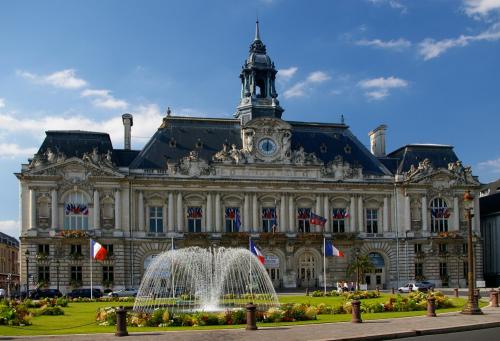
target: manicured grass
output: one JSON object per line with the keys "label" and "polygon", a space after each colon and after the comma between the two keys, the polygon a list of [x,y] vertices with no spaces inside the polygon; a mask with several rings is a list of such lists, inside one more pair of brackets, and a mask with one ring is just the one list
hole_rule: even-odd
{"label": "manicured grass", "polygon": [[[101,307],[114,306],[132,306],[134,303],[110,302],[92,302],[90,303],[70,303],[68,307],[64,308],[65,315],[59,316],[41,316],[35,317],[31,320],[32,325],[24,327],[18,327],[0,326],[0,335],[10,336],[19,335],[46,335],[92,333],[114,333],[116,326],[100,326],[95,323],[96,310]],[[280,303],[303,303],[315,305],[322,303],[330,305],[339,305],[343,302],[343,297],[319,297],[297,296],[286,295],[288,296],[280,296]],[[273,323],[260,323],[259,327],[271,327],[288,325],[311,324],[333,322],[341,322],[350,321],[351,317],[349,314],[342,314],[328,315],[319,315],[317,320],[309,321]],[[189,327],[167,327],[163,328],[153,327],[128,327],[129,332],[138,332],[180,330],[200,330],[230,328],[241,328],[245,326],[241,325],[234,325],[232,326],[211,326]],[[413,312],[394,312],[363,314],[362,319],[367,320],[425,315],[426,311],[417,311]],[[438,310],[438,313],[457,311],[465,304],[466,300],[451,298],[457,308],[444,309]],[[379,298],[362,300],[367,303],[380,302],[386,302],[392,295],[386,294]],[[481,306],[487,305],[482,301]]]}

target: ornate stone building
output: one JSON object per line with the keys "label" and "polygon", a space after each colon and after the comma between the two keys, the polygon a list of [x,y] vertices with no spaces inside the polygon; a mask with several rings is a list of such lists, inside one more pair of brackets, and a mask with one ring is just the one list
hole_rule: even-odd
{"label": "ornate stone building", "polygon": [[[250,236],[267,256],[266,266],[276,287],[311,287],[322,283],[323,266],[322,253],[323,237],[330,238],[346,256],[327,259],[327,285],[349,278],[346,272],[347,264],[360,254],[368,254],[376,266],[374,272],[365,276],[369,287],[381,286],[389,288],[415,278],[425,278],[439,285],[465,285],[465,222],[462,197],[465,190],[478,191],[479,184],[468,166],[464,168],[450,145],[408,145],[386,155],[384,124],[370,133],[371,151],[366,149],[344,123],[321,123],[285,121],[275,87],[276,69],[261,41],[258,28],[241,72],[241,96],[234,119],[174,117],[168,111],[157,131],[141,150],[130,150],[132,115],[124,114],[125,149],[113,148],[108,134],[82,131],[48,131],[39,150],[17,175],[21,185],[22,258],[27,248],[31,256],[29,273],[54,288],[58,281],[63,291],[79,285],[89,286],[88,235],[108,247],[111,255],[105,262],[93,265],[95,282],[104,287],[138,286],[145,269],[153,257],[175,244],[176,248],[194,245],[205,247],[220,246],[247,247]],[[324,229],[310,223],[312,213],[328,219]],[[482,248],[478,242],[475,249],[478,269],[482,267]],[[479,239],[479,221],[477,215],[472,226]]]}
{"label": "ornate stone building", "polygon": [[0,232],[0,288],[5,290],[7,296],[10,289],[13,293],[18,287],[19,283],[19,241],[16,239],[4,233]]}

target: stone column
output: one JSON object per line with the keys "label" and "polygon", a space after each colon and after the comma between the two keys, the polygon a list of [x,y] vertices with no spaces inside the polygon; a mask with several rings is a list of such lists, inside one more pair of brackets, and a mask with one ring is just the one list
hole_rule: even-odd
{"label": "stone column", "polygon": [[389,230],[389,211],[388,200],[388,196],[384,197],[383,208],[383,230],[384,232],[388,232]]}
{"label": "stone column", "polygon": [[212,205],[212,197],[211,193],[208,193],[206,199],[207,200],[206,207],[206,220],[205,231],[208,232],[213,232],[213,228],[214,228],[213,224],[212,213],[213,210]]}
{"label": "stone column", "polygon": [[140,231],[144,231],[145,229],[144,209],[144,196],[142,191],[139,191],[138,196],[138,230]]}
{"label": "stone column", "polygon": [[286,200],[286,196],[287,195],[283,194],[281,196],[280,208],[279,225],[279,231],[283,233],[285,233],[287,230],[286,220],[287,212]]}
{"label": "stone column", "polygon": [[221,233],[222,232],[221,215],[222,214],[221,209],[221,200],[220,195],[218,192],[215,197],[215,224],[216,229],[215,229],[217,233]]}
{"label": "stone column", "polygon": [[411,213],[410,200],[410,196],[408,195],[407,194],[404,198],[404,207],[405,227],[405,231],[410,231],[411,229]]}
{"label": "stone column", "polygon": [[350,231],[348,231],[353,233],[356,232],[356,209],[355,204],[356,200],[354,196],[350,198],[350,219],[349,217],[350,223]]}
{"label": "stone column", "polygon": [[325,231],[323,232],[330,232],[332,224],[331,226],[332,215],[330,211],[329,199],[328,195],[325,195],[323,199],[323,204],[324,208],[323,215],[327,220],[326,224],[325,225]]}
{"label": "stone column", "polygon": [[168,232],[173,232],[174,230],[174,197],[173,192],[169,192],[168,195],[168,209],[167,218],[168,223],[167,228],[168,228]]}
{"label": "stone column", "polygon": [[362,196],[359,196],[358,199],[358,232],[365,232],[364,221],[364,213],[363,200]]}
{"label": "stone column", "polygon": [[243,222],[243,231],[245,232],[249,232],[251,223],[250,220],[250,199],[248,194],[246,194],[244,195]]}
{"label": "stone column", "polygon": [[37,219],[36,214],[36,192],[34,188],[30,188],[29,191],[29,218],[29,224],[28,228],[31,229],[35,229],[37,224],[36,223]]}
{"label": "stone column", "polygon": [[422,230],[423,232],[427,232],[428,230],[428,225],[427,206],[427,198],[426,196],[422,196],[421,201],[421,214],[422,226]]}
{"label": "stone column", "polygon": [[[473,209],[474,216],[472,219],[472,229],[479,237],[480,233],[480,211],[479,196],[479,192],[476,192],[475,194],[474,192]],[[476,258],[477,260],[477,255]]]}
{"label": "stone column", "polygon": [[114,205],[115,203],[115,229],[120,229],[121,227],[121,190],[119,189],[118,188],[115,192]]}
{"label": "stone column", "polygon": [[183,232],[184,230],[184,216],[183,199],[182,194],[180,191],[177,196],[177,216],[176,214],[177,220],[177,231],[179,232]]}
{"label": "stone column", "polygon": [[288,223],[289,227],[289,231],[290,233],[294,233],[296,231],[295,226],[296,215],[295,208],[295,204],[293,195],[290,195],[289,198],[289,219]]}
{"label": "stone column", "polygon": [[[316,195],[316,201],[315,210],[315,214],[320,215],[322,215],[321,210],[321,197],[320,195]],[[315,227],[316,232],[320,232],[321,230],[321,226],[317,225]]]}
{"label": "stone column", "polygon": [[53,229],[57,229],[58,225],[58,200],[57,189],[52,189],[51,194],[51,228]]}
{"label": "stone column", "polygon": [[459,201],[458,197],[455,196],[453,199],[453,223],[450,230],[455,231],[459,231],[460,218]]}
{"label": "stone column", "polygon": [[100,198],[98,190],[94,190],[93,195],[93,221],[94,229],[99,229],[100,227]]}
{"label": "stone column", "polygon": [[258,211],[259,213],[259,208],[257,194],[253,194],[252,199],[252,210],[253,214],[252,221],[251,231],[255,232],[259,232],[260,230],[260,221]]}

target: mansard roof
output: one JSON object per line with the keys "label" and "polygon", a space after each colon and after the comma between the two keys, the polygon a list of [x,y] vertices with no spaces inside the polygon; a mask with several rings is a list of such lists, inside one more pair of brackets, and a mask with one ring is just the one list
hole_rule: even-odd
{"label": "mansard roof", "polygon": [[448,164],[459,160],[457,156],[453,150],[453,146],[449,145],[433,144],[408,144],[388,154],[388,158],[394,158],[398,160],[397,174],[400,174],[409,171],[412,165],[417,167],[419,163],[425,159],[429,159],[434,168],[448,168]]}
{"label": "mansard roof", "polygon": [[[177,117],[171,116],[165,118],[164,124],[157,131],[132,163],[129,168],[143,168],[147,169],[164,168],[167,160],[177,161],[188,155],[190,151],[196,150],[200,158],[211,161],[213,155],[222,149],[224,143],[231,145],[235,144],[238,149],[242,147],[240,119],[214,119]],[[364,174],[381,175],[391,175],[385,166],[365,148],[344,124],[331,124],[287,121],[292,127],[292,150],[296,150],[303,146],[305,152],[313,153],[325,163],[332,161],[339,155],[350,164],[361,166]]]}

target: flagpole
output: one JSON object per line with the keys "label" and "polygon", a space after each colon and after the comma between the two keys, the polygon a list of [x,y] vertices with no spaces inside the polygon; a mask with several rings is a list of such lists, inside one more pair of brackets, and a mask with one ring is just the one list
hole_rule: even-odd
{"label": "flagpole", "polygon": [[[249,273],[250,281],[249,279],[250,291],[250,296],[252,299],[253,300],[252,282],[252,265],[251,267],[252,262],[252,258],[249,258],[250,262],[249,263],[250,267],[249,269]],[[249,248],[252,253],[251,246],[251,235],[249,235]]]}
{"label": "flagpole", "polygon": [[324,288],[324,293],[326,297],[326,294],[326,260],[326,239],[324,236],[323,254],[324,252],[323,261],[323,266],[324,266],[323,270]]}
{"label": "flagpole", "polygon": [[93,256],[92,243],[92,239],[89,239],[90,245],[89,259],[90,263],[90,291],[91,301],[93,298],[93,277],[92,260]]}

